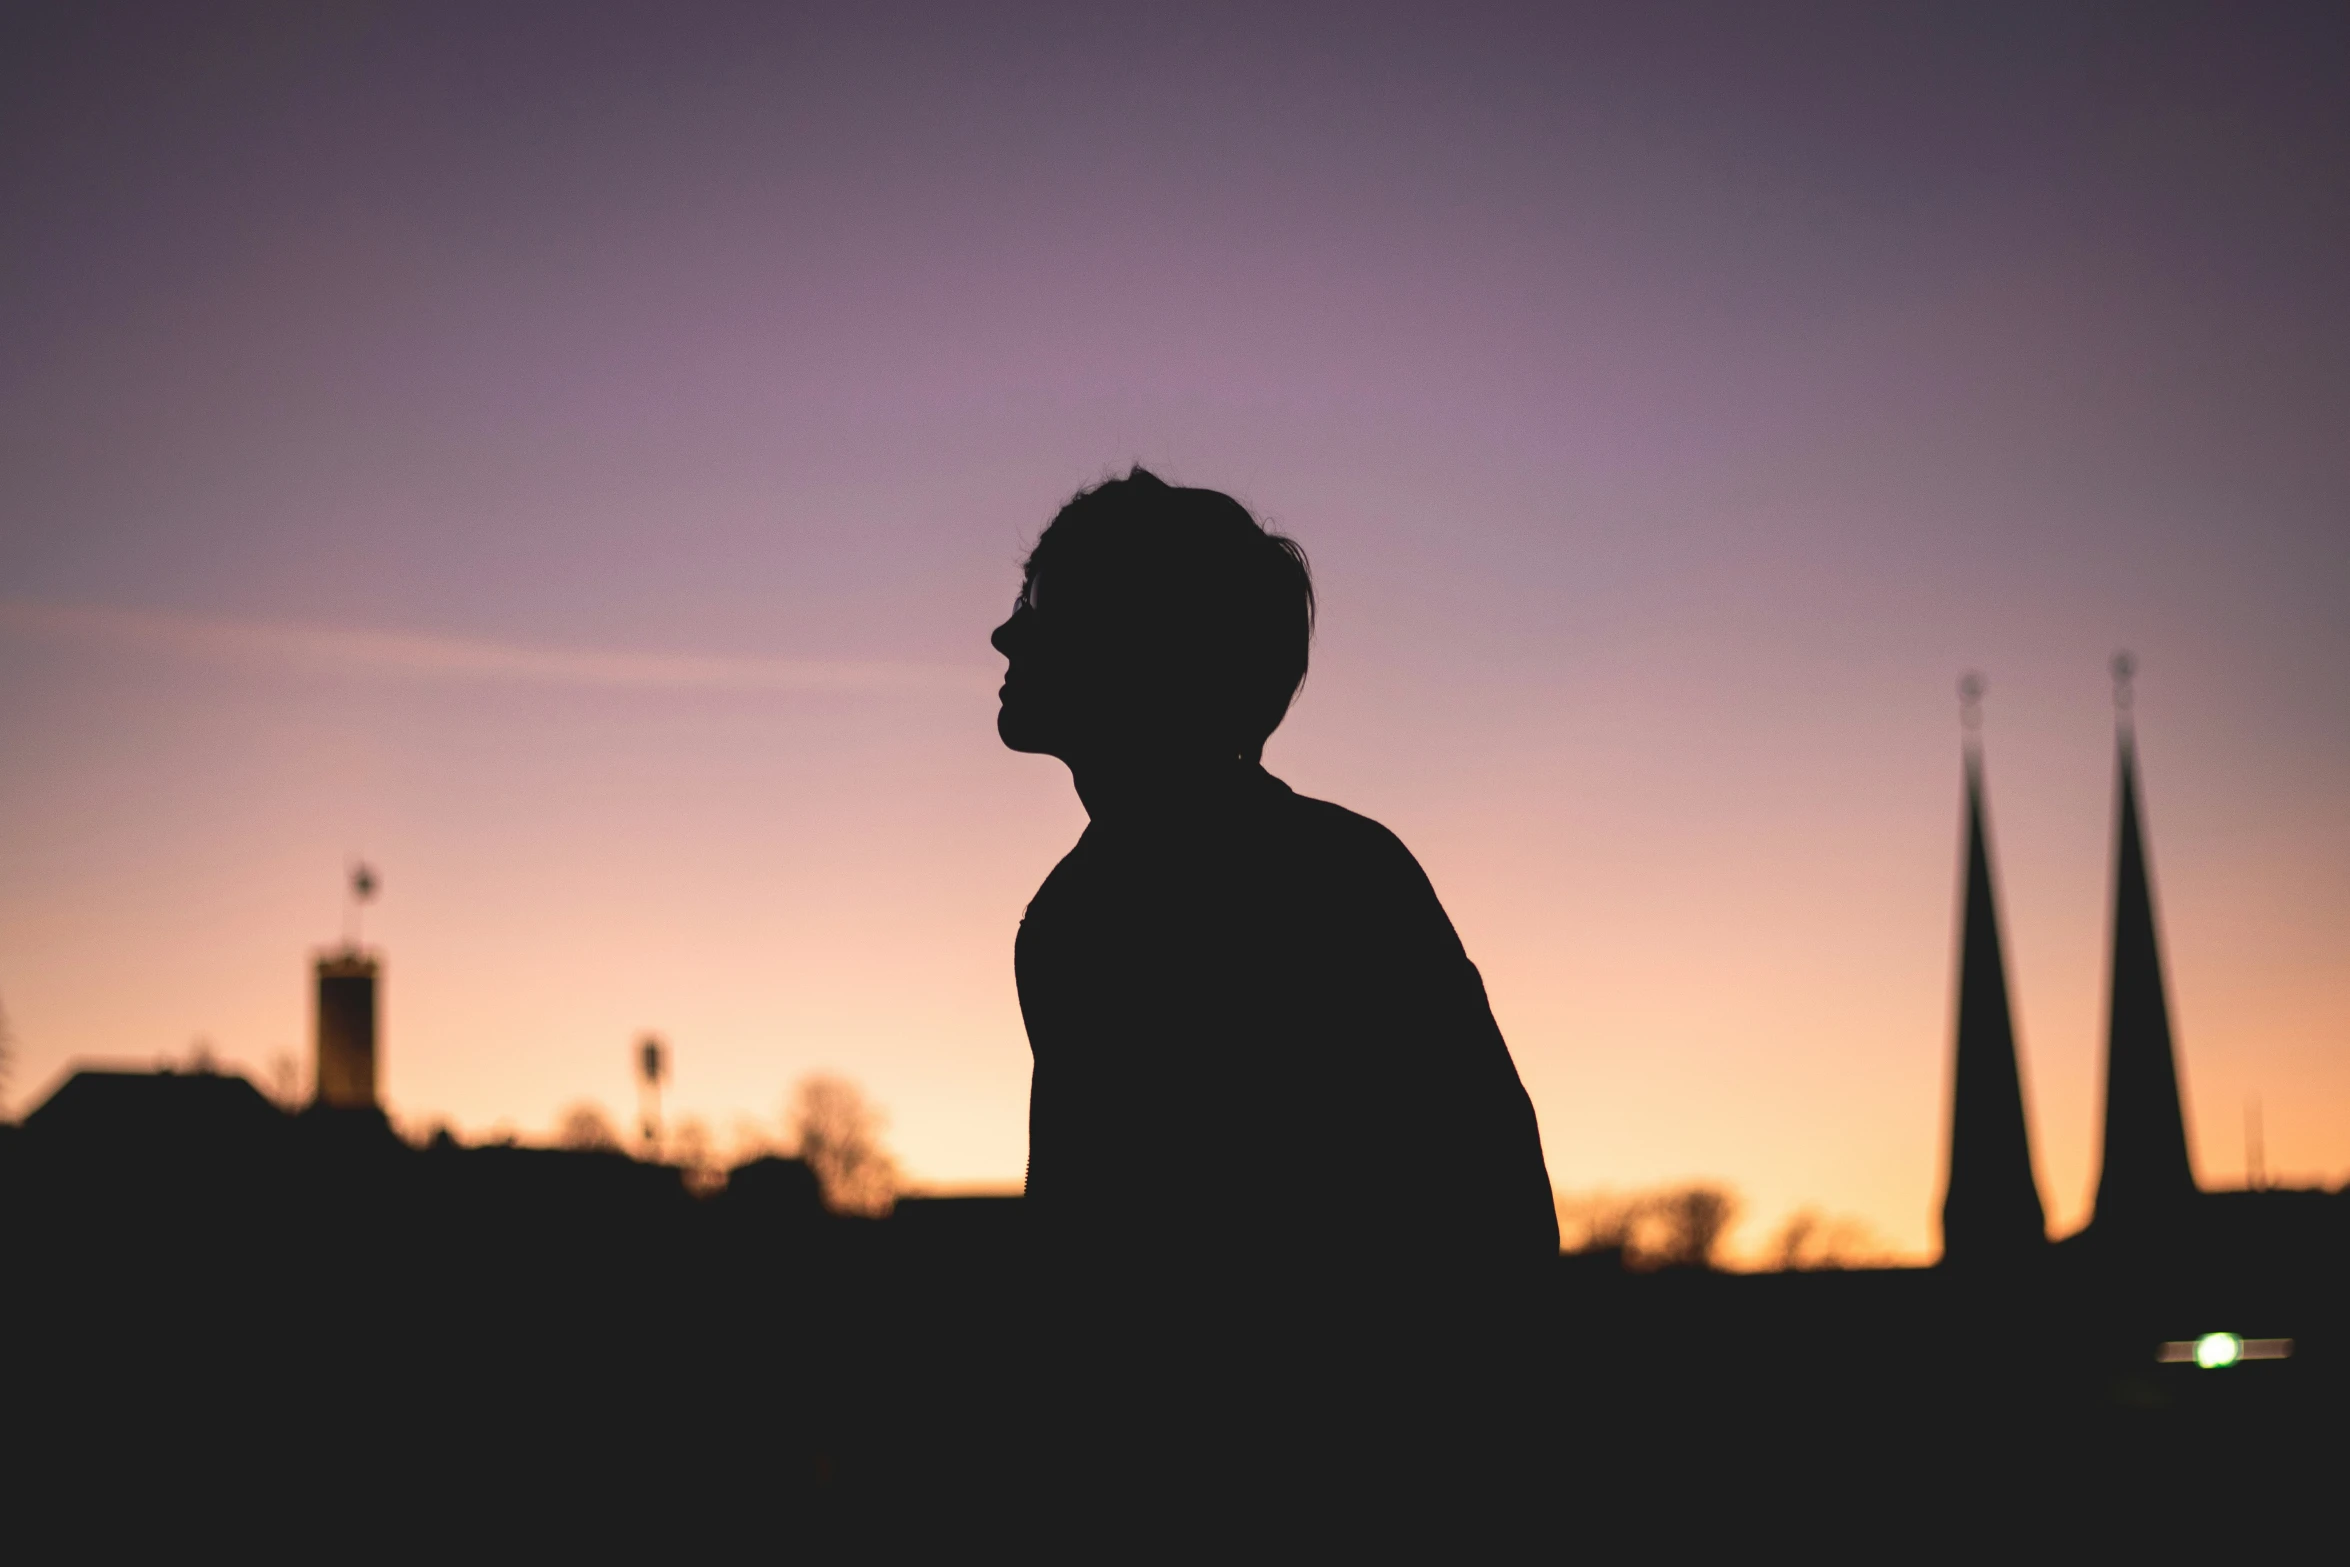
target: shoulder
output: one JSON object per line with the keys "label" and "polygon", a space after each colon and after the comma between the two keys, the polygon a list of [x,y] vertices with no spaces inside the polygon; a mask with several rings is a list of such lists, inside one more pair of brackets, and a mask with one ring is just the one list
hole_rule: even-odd
{"label": "shoulder", "polygon": [[1410,855],[1400,838],[1382,823],[1334,803],[1290,792],[1283,803],[1294,829],[1321,840],[1371,854],[1410,859]]}
{"label": "shoulder", "polygon": [[1284,786],[1278,808],[1285,834],[1307,855],[1348,876],[1401,891],[1432,894],[1425,871],[1401,839],[1382,823],[1336,804],[1294,793]]}
{"label": "shoulder", "polygon": [[1330,802],[1295,794],[1284,787],[1276,806],[1285,853],[1286,899],[1303,921],[1349,947],[1357,960],[1395,965],[1396,976],[1417,971],[1427,962],[1466,963],[1465,950],[1426,871],[1398,835],[1380,822]]}

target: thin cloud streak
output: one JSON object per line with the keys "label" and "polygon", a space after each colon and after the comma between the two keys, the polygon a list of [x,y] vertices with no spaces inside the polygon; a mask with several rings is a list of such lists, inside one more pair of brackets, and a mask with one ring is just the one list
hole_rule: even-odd
{"label": "thin cloud streak", "polygon": [[357,671],[415,678],[511,682],[623,690],[773,692],[979,692],[992,689],[998,677],[975,667],[913,662],[750,658],[535,647],[458,637],[207,619],[132,611],[0,601],[0,634],[44,641],[91,644],[176,658]]}

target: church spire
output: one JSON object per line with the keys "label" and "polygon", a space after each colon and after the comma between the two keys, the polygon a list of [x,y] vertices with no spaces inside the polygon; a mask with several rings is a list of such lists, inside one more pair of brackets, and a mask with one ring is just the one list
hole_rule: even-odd
{"label": "church spire", "polygon": [[1984,783],[1979,737],[1981,677],[1970,673],[1961,683],[1967,822],[1948,1175],[1942,1212],[1945,1264],[1971,1266],[2008,1262],[2029,1255],[2045,1244],[2045,1215],[2034,1177],[1984,818]]}
{"label": "church spire", "polygon": [[2125,652],[2114,659],[2117,718],[2117,840],[2103,1154],[2093,1222],[2102,1227],[2136,1228],[2177,1208],[2197,1190],[2191,1167],[2140,818],[2134,739],[2130,718],[2132,660]]}

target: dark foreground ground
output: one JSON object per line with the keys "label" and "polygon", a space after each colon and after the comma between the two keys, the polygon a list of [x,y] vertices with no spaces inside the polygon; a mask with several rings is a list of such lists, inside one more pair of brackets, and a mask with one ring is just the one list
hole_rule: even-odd
{"label": "dark foreground ground", "polygon": [[[675,1172],[618,1157],[447,1145],[422,1151],[317,1125],[244,1153],[6,1142],[0,1164],[9,1233],[4,1304],[9,1529],[64,1556],[106,1555],[140,1537],[355,1556],[468,1546],[541,1554],[615,1550],[826,1560],[1002,1552],[1092,1558],[1300,1553],[1299,1541],[1255,1534],[1241,1488],[1279,1483],[1280,1448],[1245,1408],[1162,1433],[1148,1516],[1122,1516],[1097,1493],[1109,1457],[1079,1473],[1036,1388],[1038,1306],[1017,1201],[913,1202],[884,1222],[825,1218],[796,1165],[753,1167],[717,1196],[689,1196]],[[2055,1247],[2043,1266],[1977,1280],[1929,1269],[1793,1274],[1627,1273],[1610,1257],[1563,1257],[1540,1305],[1541,1338],[1495,1401],[1383,1432],[1377,1484],[1323,1499],[1326,1554],[1383,1539],[1397,1556],[1503,1555],[1476,1515],[1515,1502],[1509,1556],[1672,1556],[1762,1542],[1931,1556],[2243,1546],[2293,1523],[2341,1546],[2345,1318],[2337,1199],[2273,1193],[2278,1202],[2221,1204],[2169,1248]],[[2294,1341],[2292,1357],[2213,1370],[2157,1361],[2159,1345],[2216,1330]],[[1441,1483],[1450,1453],[1517,1454],[1507,1498],[1459,1502]],[[1376,1408],[1388,1357],[1362,1348],[1354,1390]],[[1158,1350],[1145,1340],[1109,1364],[1147,1369]]]}

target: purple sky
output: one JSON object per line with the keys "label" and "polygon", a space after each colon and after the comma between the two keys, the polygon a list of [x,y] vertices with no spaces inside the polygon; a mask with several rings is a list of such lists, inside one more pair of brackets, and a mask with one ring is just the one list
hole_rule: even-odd
{"label": "purple sky", "polygon": [[2261,1096],[2273,1167],[2298,1180],[2350,1175],[2350,524],[2350,17],[2337,6],[1378,8],[496,6],[17,8],[0,53],[0,996],[19,1039],[19,1105],[75,1059],[182,1053],[197,1033],[251,1065],[303,1040],[302,952],[331,935],[344,854],[384,863],[392,1098],[404,1117],[540,1131],[577,1098],[627,1109],[626,1039],[648,1025],[675,1037],[680,1106],[723,1129],[822,1065],[865,1081],[917,1175],[946,1182],[1018,1177],[1026,1071],[1008,960],[1018,909],[1081,823],[1058,768],[993,748],[985,633],[1009,602],[1021,547],[1073,487],[1135,459],[1239,495],[1307,544],[1325,591],[1325,630],[1308,693],[1267,759],[1296,784],[1387,820],[1422,854],[1482,965],[1569,1189],[1715,1173],[1747,1192],[1753,1240],[1801,1203],[1862,1215],[1896,1249],[1929,1247],[1946,1055],[1957,814],[1956,675],[1987,670],[1992,797],[2033,1113],[2052,1210],[2077,1221],[2092,1177],[2111,781],[2105,659],[2137,651],[2150,826],[2202,1174],[2240,1180],[2244,1104]]}

